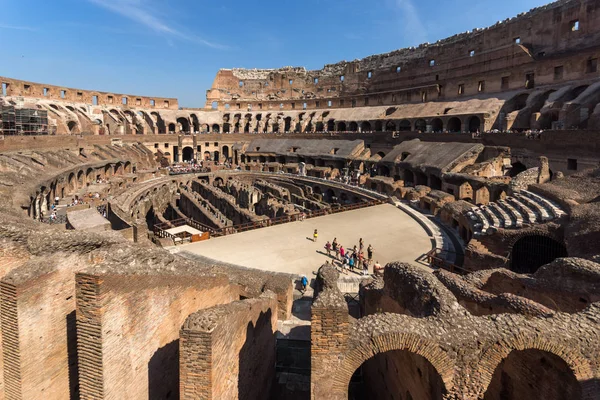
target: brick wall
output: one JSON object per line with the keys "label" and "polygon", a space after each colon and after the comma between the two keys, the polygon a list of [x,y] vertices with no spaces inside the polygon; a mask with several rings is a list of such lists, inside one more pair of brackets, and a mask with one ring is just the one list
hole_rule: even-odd
{"label": "brick wall", "polygon": [[[4,369],[6,399],[63,399],[76,398],[77,388],[77,358],[75,344],[76,330],[75,323],[74,270],[80,265],[76,259],[66,259],[62,268],[27,279],[17,281],[5,278],[0,287],[0,299],[2,305],[3,357],[6,366],[11,366]],[[45,262],[52,265],[56,260],[50,260]]]}
{"label": "brick wall", "polygon": [[190,316],[186,321],[180,333],[180,393],[182,399],[211,399],[218,400],[267,398],[275,373],[275,338],[274,333],[277,328],[277,300],[272,292],[270,297],[263,296],[258,299],[249,299],[215,307],[198,312]]}
{"label": "brick wall", "polygon": [[178,398],[179,370],[179,329],[189,314],[219,304],[225,304],[237,299],[237,291],[224,276],[189,276],[165,274],[143,275],[95,275],[77,274],[77,286],[78,332],[81,332],[78,341],[82,363],[80,369],[81,399],[151,399]]}

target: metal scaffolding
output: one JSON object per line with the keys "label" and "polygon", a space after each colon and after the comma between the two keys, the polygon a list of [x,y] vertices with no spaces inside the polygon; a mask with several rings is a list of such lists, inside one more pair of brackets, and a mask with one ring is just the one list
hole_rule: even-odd
{"label": "metal scaffolding", "polygon": [[47,111],[38,109],[26,108],[18,108],[11,105],[0,107],[0,118],[1,122],[0,127],[0,133],[4,135],[49,135],[48,124],[48,118]]}

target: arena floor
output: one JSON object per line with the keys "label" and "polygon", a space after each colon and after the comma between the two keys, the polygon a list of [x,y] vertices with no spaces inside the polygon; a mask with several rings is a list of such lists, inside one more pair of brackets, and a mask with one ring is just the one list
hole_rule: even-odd
{"label": "arena floor", "polygon": [[[428,235],[420,225],[408,215],[392,205],[386,204],[376,206],[275,226],[175,247],[170,249],[173,253],[184,251],[230,263],[265,270],[310,275],[328,259],[324,247],[327,240],[333,241],[334,237],[346,248],[350,249],[359,242],[359,238],[363,238],[366,248],[370,243],[374,249],[374,259],[383,265],[391,261],[401,261],[419,264],[418,259],[431,249],[431,242]],[[313,243],[312,236],[314,229],[318,229],[319,234],[317,243]]]}

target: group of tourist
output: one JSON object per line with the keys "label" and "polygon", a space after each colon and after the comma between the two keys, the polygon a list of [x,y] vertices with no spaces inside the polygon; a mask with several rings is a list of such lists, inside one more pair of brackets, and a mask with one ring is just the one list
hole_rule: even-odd
{"label": "group of tourist", "polygon": [[[374,249],[370,243],[366,249],[366,258],[364,251],[364,241],[360,237],[358,246],[355,244],[351,250],[347,249],[334,238],[332,242],[327,241],[324,247],[328,257],[333,258],[332,264],[337,267],[339,266],[342,273],[347,275],[349,271],[365,275],[369,275],[369,267],[373,261]],[[383,275],[383,268],[377,260],[373,265],[373,273],[376,275]],[[318,237],[318,231],[315,229],[313,236],[313,241],[316,242]]]}
{"label": "group of tourist", "polygon": [[170,175],[174,175],[183,174],[193,173],[208,172],[208,170],[202,166],[202,162],[199,164],[194,161],[179,163],[173,164],[167,167],[167,169]]}

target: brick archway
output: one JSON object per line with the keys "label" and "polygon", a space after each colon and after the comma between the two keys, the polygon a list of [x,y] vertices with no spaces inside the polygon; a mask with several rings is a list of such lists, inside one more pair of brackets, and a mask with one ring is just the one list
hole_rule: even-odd
{"label": "brick archway", "polygon": [[363,343],[347,351],[343,361],[335,377],[334,392],[344,393],[347,399],[348,393],[348,385],[353,374],[364,362],[375,356],[389,351],[400,350],[406,350],[410,352],[423,357],[432,365],[440,376],[444,385],[444,389],[448,392],[453,388],[454,382],[455,361],[451,359],[445,351],[438,344],[413,333],[389,332],[377,336],[373,336],[369,342]]}
{"label": "brick archway", "polygon": [[[494,373],[504,359],[507,358],[512,351],[531,350],[538,350],[553,354],[565,361],[579,382],[591,381],[594,377],[591,367],[587,359],[582,356],[574,347],[551,341],[537,335],[518,334],[507,340],[503,341],[499,341],[483,352],[478,366],[478,370],[480,375],[481,394],[485,393],[489,387]],[[585,395],[588,391],[582,386],[583,392],[583,399],[592,399],[589,394]]]}

